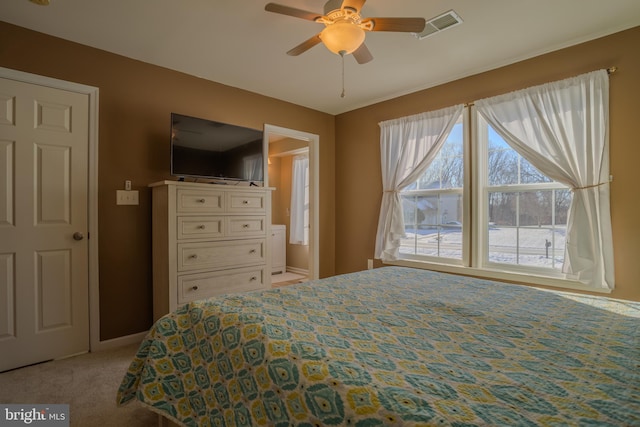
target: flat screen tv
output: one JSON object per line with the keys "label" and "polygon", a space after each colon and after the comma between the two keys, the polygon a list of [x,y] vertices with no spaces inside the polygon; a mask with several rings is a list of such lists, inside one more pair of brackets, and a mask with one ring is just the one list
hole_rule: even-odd
{"label": "flat screen tv", "polygon": [[188,177],[214,179],[247,181],[255,183],[263,181],[263,131],[238,126],[224,123],[172,113],[171,118],[171,175],[181,178]]}

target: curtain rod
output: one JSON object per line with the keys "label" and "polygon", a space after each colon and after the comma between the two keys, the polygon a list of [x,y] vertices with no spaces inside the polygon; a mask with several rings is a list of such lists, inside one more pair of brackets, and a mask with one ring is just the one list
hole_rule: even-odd
{"label": "curtain rod", "polygon": [[[608,75],[614,74],[617,70],[617,66],[613,66],[606,69]],[[466,103],[462,104],[466,107],[469,107],[474,105],[474,102],[468,102],[470,103]]]}

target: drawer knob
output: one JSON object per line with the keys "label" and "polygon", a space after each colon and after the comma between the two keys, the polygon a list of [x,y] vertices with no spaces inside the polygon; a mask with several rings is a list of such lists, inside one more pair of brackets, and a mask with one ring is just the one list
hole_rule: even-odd
{"label": "drawer knob", "polygon": [[196,259],[198,258],[197,254],[192,254],[187,257],[190,259]]}
{"label": "drawer knob", "polygon": [[252,276],[250,279],[250,281],[256,281],[257,279],[257,277],[256,276]]}
{"label": "drawer knob", "polygon": [[201,198],[196,200],[198,203],[205,203],[205,199],[204,198]]}
{"label": "drawer knob", "polygon": [[196,228],[203,230],[205,229],[205,225],[200,225]]}
{"label": "drawer knob", "polygon": [[246,205],[250,203],[249,202],[248,200],[243,200],[242,203]]}
{"label": "drawer knob", "polygon": [[196,285],[191,288],[193,291],[197,291],[198,290],[198,286]]}
{"label": "drawer knob", "polygon": [[256,252],[256,250],[254,249],[252,249],[248,252],[251,254],[257,253]]}
{"label": "drawer knob", "polygon": [[248,224],[243,224],[243,228],[246,228],[244,229],[249,228],[250,225]]}

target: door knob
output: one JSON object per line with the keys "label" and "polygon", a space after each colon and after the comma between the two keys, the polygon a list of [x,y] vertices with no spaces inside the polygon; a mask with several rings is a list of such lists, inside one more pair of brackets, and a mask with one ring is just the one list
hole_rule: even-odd
{"label": "door knob", "polygon": [[75,232],[73,235],[73,239],[77,241],[79,241],[83,240],[84,237],[82,233],[80,232]]}

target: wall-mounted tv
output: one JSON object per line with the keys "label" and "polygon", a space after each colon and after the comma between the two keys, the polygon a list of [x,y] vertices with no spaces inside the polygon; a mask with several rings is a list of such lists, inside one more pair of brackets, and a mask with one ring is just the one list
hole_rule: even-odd
{"label": "wall-mounted tv", "polygon": [[172,113],[171,118],[171,175],[181,178],[186,177],[247,181],[256,183],[263,181],[264,172],[263,163],[263,131],[238,126],[209,120]]}

